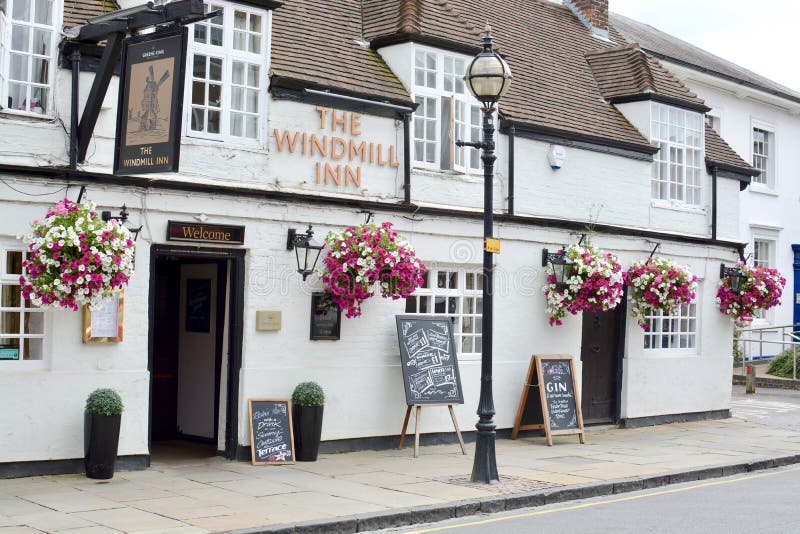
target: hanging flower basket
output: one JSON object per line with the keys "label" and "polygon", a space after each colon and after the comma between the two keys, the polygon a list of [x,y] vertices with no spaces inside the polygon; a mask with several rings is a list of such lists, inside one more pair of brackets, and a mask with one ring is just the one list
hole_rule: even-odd
{"label": "hanging flower basket", "polygon": [[23,274],[20,278],[23,296],[37,306],[77,310],[79,306],[86,304],[93,308],[99,306],[104,296],[111,291],[126,286],[133,273],[133,260],[134,244],[130,232],[115,219],[105,222],[96,214],[94,203],[89,201],[80,204],[64,199],[48,211],[44,221],[33,221],[31,233],[23,238],[28,245],[28,258],[23,264]]}
{"label": "hanging flower basket", "polygon": [[619,303],[623,294],[625,274],[617,258],[612,254],[599,251],[591,244],[584,245],[572,244],[566,250],[566,256],[574,265],[573,275],[565,282],[565,287],[559,287],[551,268],[548,273],[547,283],[543,288],[546,299],[546,310],[550,317],[550,325],[561,325],[563,319],[567,313],[574,315],[582,311],[589,311],[593,312],[613,310]]}
{"label": "hanging flower basket", "polygon": [[697,282],[697,277],[690,272],[688,268],[680,265],[669,259],[656,257],[633,263],[627,274],[626,283],[629,287],[629,294],[631,301],[630,309],[633,316],[644,330],[649,329],[646,316],[658,311],[662,312],[666,315],[674,315],[683,305],[691,303],[696,298]]}
{"label": "hanging flower basket", "polygon": [[749,266],[740,262],[739,267],[742,271],[741,288],[738,293],[731,289],[730,278],[726,276],[721,278],[716,300],[722,313],[731,316],[739,325],[750,323],[758,312],[762,310],[767,310],[780,304],[780,299],[787,280],[777,270],[760,266]]}
{"label": "hanging flower basket", "polygon": [[413,249],[406,239],[393,230],[391,223],[385,222],[380,225],[364,225],[348,228],[340,234],[332,232],[326,237],[328,252],[324,260],[325,272],[322,279],[326,286],[326,291],[348,318],[361,316],[361,303],[374,295],[375,283],[379,284],[382,297],[394,299],[406,298],[424,283],[423,275],[427,270],[422,261],[418,259]]}

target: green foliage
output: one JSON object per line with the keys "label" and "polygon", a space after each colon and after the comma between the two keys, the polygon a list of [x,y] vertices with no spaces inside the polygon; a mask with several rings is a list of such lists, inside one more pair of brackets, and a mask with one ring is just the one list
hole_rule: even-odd
{"label": "green foliage", "polygon": [[[793,361],[794,351],[790,348],[781,353],[773,359],[768,370],[768,374],[785,378],[793,378]],[[800,348],[797,349],[798,357],[798,375],[800,375]]]}
{"label": "green foliage", "polygon": [[302,382],[296,386],[291,399],[294,405],[305,406],[314,406],[323,405],[325,401],[324,393],[320,385],[315,382]]}
{"label": "green foliage", "polygon": [[85,409],[86,413],[104,415],[120,415],[123,410],[123,404],[121,396],[113,389],[102,388],[95,390],[88,396]]}
{"label": "green foliage", "polygon": [[740,340],[741,332],[739,328],[734,327],[733,338],[733,351],[732,355],[735,363],[741,363],[742,359],[744,356],[741,346]]}

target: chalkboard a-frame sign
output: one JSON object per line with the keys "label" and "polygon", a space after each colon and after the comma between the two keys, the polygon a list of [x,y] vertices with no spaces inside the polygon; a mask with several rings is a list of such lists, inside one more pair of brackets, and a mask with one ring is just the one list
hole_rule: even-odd
{"label": "chalkboard a-frame sign", "polygon": [[397,315],[396,320],[406,398],[407,405],[436,404],[452,405],[464,403],[452,326],[452,323],[448,317],[405,315]]}
{"label": "chalkboard a-frame sign", "polygon": [[585,443],[580,397],[576,382],[573,357],[566,355],[542,356],[533,355],[531,359],[527,376],[523,389],[514,426],[512,432],[512,439],[516,439],[519,430],[544,429],[548,446],[552,446],[552,435],[578,434],[580,443]]}
{"label": "chalkboard a-frame sign", "polygon": [[290,399],[248,399],[250,423],[251,457],[253,465],[264,465],[295,464],[295,457]]}

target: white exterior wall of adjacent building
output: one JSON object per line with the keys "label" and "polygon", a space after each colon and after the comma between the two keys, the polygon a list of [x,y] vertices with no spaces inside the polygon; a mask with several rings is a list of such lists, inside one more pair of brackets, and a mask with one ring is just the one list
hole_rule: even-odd
{"label": "white exterior wall of adjacent building", "polygon": [[[148,338],[151,245],[165,243],[167,220],[193,220],[202,216],[210,223],[246,226],[242,369],[240,375],[238,443],[248,445],[247,398],[289,396],[298,381],[318,380],[327,396],[322,440],[397,435],[405,406],[394,318],[405,310],[404,302],[373,298],[364,305],[362,318],[342,320],[341,341],[308,340],[310,292],[324,288],[316,275],[304,282],[297,273],[294,254],[286,250],[286,230],[312,224],[318,237],[364,221],[356,208],[238,196],[234,188],[224,193],[183,193],[155,187],[141,189],[91,184],[86,196],[114,213],[126,202],[132,223],[145,225],[137,244],[136,272],[125,295],[125,338],[120,344],[82,345],[80,313],[48,310],[44,360],[26,367],[0,360],[0,401],[12,408],[0,414],[0,462],[77,458],[82,456],[83,408],[87,393],[98,386],[118,388],[126,404],[119,454],[148,454],[149,389]],[[387,208],[403,200],[403,128],[397,120],[361,114],[354,129],[333,131],[331,123],[320,123],[321,111],[314,105],[270,99],[264,147],[245,149],[231,145],[183,139],[180,174],[148,176],[204,184],[386,202],[387,211],[376,210],[375,221],[392,221],[429,266],[480,270],[482,250],[482,184],[479,176],[415,170],[412,175],[412,203],[462,207],[473,216],[408,216]],[[547,143],[516,136],[516,214],[699,236],[711,234],[708,216],[654,206],[650,198],[650,162],[569,147],[562,170],[552,171],[546,161]],[[735,261],[733,249],[662,241],[659,253],[688,265],[700,278],[697,349],[677,355],[644,351],[643,332],[628,316],[620,413],[623,418],[725,410],[730,398],[731,322],[713,306],[719,263]],[[534,225],[496,222],[496,236],[502,240],[502,253],[496,257],[494,376],[498,428],[512,426],[531,354],[572,354],[580,374],[582,317],[567,317],[562,327],[549,327],[544,308],[541,248],[553,249],[577,241],[580,233]],[[0,163],[34,166],[64,165],[68,138],[59,124],[4,116],[0,123],[6,142],[0,155]],[[63,181],[4,173],[3,180],[26,194],[54,193],[33,198],[2,186],[0,238],[10,242],[62,195]],[[116,78],[100,117],[84,170],[111,173]],[[601,233],[592,238],[597,246],[618,255],[624,268],[651,253],[653,240]],[[480,361],[476,356],[460,360],[465,403],[456,409],[462,428],[469,429],[475,419],[479,389]],[[495,206],[500,213],[506,209],[508,160],[507,137],[499,136]],[[281,311],[283,327],[277,332],[256,332],[255,315],[258,310]],[[422,421],[422,432],[452,431],[448,412],[429,409]],[[338,138],[336,151],[323,156],[302,145],[303,134]],[[68,123],[69,73],[59,70],[56,113]],[[371,163],[350,155],[351,144],[370,143],[384,155]],[[720,207],[736,205],[738,188],[732,180],[720,180]],[[327,163],[333,174],[342,165],[340,185],[325,171]],[[82,75],[82,87],[89,88],[91,75]],[[75,200],[78,188],[73,185],[66,193]]]}
{"label": "white exterior wall of adjacent building", "polygon": [[[752,328],[786,325],[793,324],[795,303],[794,286],[794,256],[791,245],[800,243],[800,220],[797,216],[800,205],[800,153],[797,149],[800,144],[800,104],[768,93],[671,63],[666,63],[669,69],[702,98],[712,110],[710,114],[720,118],[720,134],[744,160],[753,163],[753,127],[773,132],[774,138],[774,159],[773,174],[768,185],[753,183],[740,196],[739,232],[741,241],[748,243],[745,255],[754,253],[754,240],[766,241],[773,245],[769,253],[769,265],[778,269],[787,280],[781,306],[767,312],[766,317],[754,319]],[[780,345],[770,344],[762,349],[766,356],[780,351]],[[749,355],[758,356],[760,350],[756,343],[744,345]],[[780,336],[777,332],[766,338],[778,342]]]}

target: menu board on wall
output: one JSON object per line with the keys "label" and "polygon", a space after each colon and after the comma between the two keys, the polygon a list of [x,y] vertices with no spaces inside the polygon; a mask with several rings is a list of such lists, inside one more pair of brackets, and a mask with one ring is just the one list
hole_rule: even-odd
{"label": "menu board on wall", "polygon": [[91,310],[88,306],[84,306],[83,315],[83,343],[121,342],[123,338],[123,320],[124,298],[122,291],[115,291],[104,298],[98,308]]}
{"label": "menu board on wall", "polygon": [[280,464],[295,464],[293,433],[291,414],[291,399],[249,399],[250,434],[251,440],[251,459],[253,465]]}
{"label": "menu board on wall", "polygon": [[431,317],[412,315],[399,315],[396,320],[406,398],[407,405],[432,404],[463,404],[463,398],[452,323],[448,317]]}

